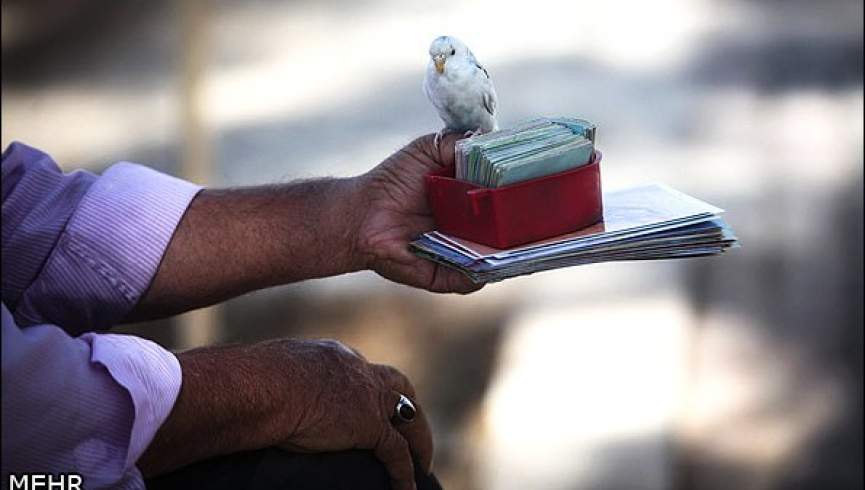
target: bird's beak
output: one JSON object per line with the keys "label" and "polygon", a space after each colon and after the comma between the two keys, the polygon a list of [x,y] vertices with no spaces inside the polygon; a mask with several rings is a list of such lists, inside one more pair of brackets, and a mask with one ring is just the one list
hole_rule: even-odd
{"label": "bird's beak", "polygon": [[444,70],[445,60],[444,56],[442,55],[435,55],[433,58],[436,70],[439,74],[442,74]]}

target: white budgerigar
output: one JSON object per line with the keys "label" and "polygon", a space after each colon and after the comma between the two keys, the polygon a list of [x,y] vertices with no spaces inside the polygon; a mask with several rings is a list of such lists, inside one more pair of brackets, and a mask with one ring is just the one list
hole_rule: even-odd
{"label": "white budgerigar", "polygon": [[433,41],[429,50],[430,59],[424,81],[424,91],[445,124],[445,128],[437,134],[437,141],[446,131],[457,132],[488,132],[498,129],[496,117],[497,96],[491,79],[486,69],[480,65],[470,50],[458,39],[448,36],[440,36]]}

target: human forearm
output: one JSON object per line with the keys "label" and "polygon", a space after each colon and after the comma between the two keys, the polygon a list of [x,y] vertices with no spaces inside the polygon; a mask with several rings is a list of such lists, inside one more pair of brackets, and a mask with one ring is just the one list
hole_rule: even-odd
{"label": "human forearm", "polygon": [[453,144],[457,135],[447,136],[441,145],[433,145],[433,134],[417,139],[362,176],[348,179],[325,179],[291,184],[223,190],[204,190],[195,198],[178,226],[148,291],[125,321],[134,321],[167,316],[218,302],[252,290],[311,278],[322,277],[368,268],[391,280],[437,292],[470,292],[481,288],[459,273],[413,255],[407,245],[420,234],[435,227],[425,193],[424,174],[453,163]]}
{"label": "human forearm", "polygon": [[152,477],[193,462],[236,451],[266,446],[261,429],[266,418],[276,400],[266,396],[263,387],[275,388],[279,385],[269,384],[255,367],[250,366],[250,359],[242,346],[229,346],[194,350],[178,355],[183,373],[182,387],[171,413],[159,430],[148,448],[138,462],[138,467],[146,477]]}
{"label": "human forearm", "polygon": [[195,198],[178,226],[149,290],[126,320],[138,320],[165,316],[215,303],[252,290],[307,279],[360,270],[365,266],[363,257],[356,248],[357,231],[365,205],[362,178],[324,179],[288,184],[232,189],[203,191]]}

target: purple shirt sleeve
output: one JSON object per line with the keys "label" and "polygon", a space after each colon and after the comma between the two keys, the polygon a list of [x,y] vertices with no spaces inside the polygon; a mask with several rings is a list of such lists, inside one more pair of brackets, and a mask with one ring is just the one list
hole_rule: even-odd
{"label": "purple shirt sleeve", "polygon": [[72,333],[107,329],[119,322],[138,301],[148,286],[178,223],[199,187],[139,165],[123,162],[111,166],[98,178],[81,171],[64,176],[55,163],[44,153],[20,143],[12,143],[3,156],[3,220],[2,233],[3,299],[20,327],[47,322],[57,325]]}
{"label": "purple shirt sleeve", "polygon": [[75,471],[83,474],[86,488],[139,488],[144,485],[134,465],[173,406],[181,384],[181,372],[177,357],[154,343],[131,336],[83,332],[108,328],[126,315],[146,291],[180,219],[200,187],[131,163],[118,163],[98,176],[83,171],[63,174],[49,156],[25,145],[14,143],[3,153],[2,166],[2,316],[2,424],[3,474],[13,471]]}
{"label": "purple shirt sleeve", "polygon": [[4,481],[8,481],[8,474],[26,472],[74,472],[82,475],[84,488],[144,488],[142,477],[135,464],[172,408],[180,389],[181,373],[177,358],[152,342],[134,336],[90,333],[74,338],[55,325],[37,325],[22,329],[17,326],[7,308],[2,305],[2,471]]}

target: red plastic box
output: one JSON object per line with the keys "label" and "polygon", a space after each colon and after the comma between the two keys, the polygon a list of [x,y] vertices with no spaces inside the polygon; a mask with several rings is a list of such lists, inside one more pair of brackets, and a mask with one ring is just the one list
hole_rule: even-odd
{"label": "red plastic box", "polygon": [[478,243],[502,249],[537,241],[578,230],[599,222],[603,216],[599,162],[602,154],[595,150],[591,162],[575,169],[498,188],[487,188],[455,179],[453,166],[426,175],[429,202],[439,231]]}

